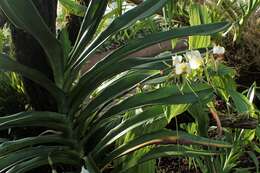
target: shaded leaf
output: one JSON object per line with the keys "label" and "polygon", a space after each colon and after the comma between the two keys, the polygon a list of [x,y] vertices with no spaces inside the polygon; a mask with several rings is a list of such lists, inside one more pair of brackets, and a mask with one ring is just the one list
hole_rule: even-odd
{"label": "shaded leaf", "polygon": [[54,77],[57,85],[61,87],[63,83],[63,63],[62,58],[63,60],[62,50],[60,44],[48,27],[39,13],[37,9],[31,0],[0,0],[0,7],[13,24],[17,26],[17,27],[26,31],[33,35],[34,38],[40,43],[47,55],[50,64],[54,73]]}
{"label": "shaded leaf", "polygon": [[169,144],[193,144],[209,146],[220,147],[231,147],[231,145],[225,142],[221,141],[212,140],[210,139],[192,135],[189,134],[181,131],[173,131],[164,129],[141,136],[133,140],[128,143],[117,148],[106,156],[104,159],[98,157],[98,155],[95,155],[95,160],[103,160],[100,165],[105,165],[115,159],[146,146],[150,145]]}
{"label": "shaded leaf", "polygon": [[65,96],[62,90],[61,90],[50,80],[44,75],[40,72],[36,70],[29,67],[23,65],[13,60],[6,55],[5,54],[1,54],[0,63],[0,69],[6,71],[14,72],[18,73],[27,78],[30,79],[46,89],[47,90],[53,95],[57,102],[60,102],[64,97]]}

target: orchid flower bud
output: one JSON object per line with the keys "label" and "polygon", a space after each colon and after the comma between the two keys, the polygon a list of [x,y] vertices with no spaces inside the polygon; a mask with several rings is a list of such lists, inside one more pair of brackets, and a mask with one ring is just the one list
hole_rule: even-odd
{"label": "orchid flower bud", "polygon": [[225,52],[225,48],[220,46],[214,46],[213,49],[213,54],[219,55],[223,55]]}

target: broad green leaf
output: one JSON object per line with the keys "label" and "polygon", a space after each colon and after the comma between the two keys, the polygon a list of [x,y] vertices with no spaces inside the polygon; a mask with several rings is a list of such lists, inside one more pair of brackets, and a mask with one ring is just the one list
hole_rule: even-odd
{"label": "broad green leaf", "polygon": [[65,96],[62,90],[61,90],[50,80],[44,75],[40,72],[36,70],[23,65],[13,60],[6,55],[5,54],[1,54],[0,61],[0,70],[14,72],[18,73],[23,76],[33,81],[41,86],[51,93],[54,98],[55,98],[57,102],[60,102]]}
{"label": "broad green leaf", "polygon": [[199,103],[196,103],[189,107],[188,112],[189,110],[189,112],[195,120],[198,126],[198,134],[202,136],[207,137],[208,132],[209,118],[208,112],[205,110],[207,107],[207,105]]}
{"label": "broad green leaf", "polygon": [[146,146],[152,145],[169,144],[192,144],[208,146],[219,147],[231,147],[231,145],[225,142],[221,141],[212,140],[210,139],[192,135],[189,134],[181,131],[174,131],[163,129],[165,130],[161,130],[147,134],[144,135],[133,140],[128,143],[117,148],[106,156],[105,158],[99,158],[99,156],[94,153],[93,157],[94,156],[95,160],[102,160],[101,165],[105,165],[115,159]]}
{"label": "broad green leaf", "polygon": [[59,0],[59,1],[63,7],[64,6],[67,9],[69,13],[74,14],[74,15],[83,17],[87,9],[87,7],[78,3],[73,0]]}
{"label": "broad green leaf", "polygon": [[252,105],[247,98],[247,97],[240,93],[236,91],[232,90],[228,90],[228,92],[230,95],[235,105],[236,109],[239,113],[252,113],[252,112],[254,109]]}
{"label": "broad green leaf", "polygon": [[222,64],[218,64],[217,71],[217,75],[221,76],[225,76],[227,75],[233,78],[233,76],[234,78],[236,74],[236,70],[234,68],[226,66],[227,65]]}
{"label": "broad green leaf", "polygon": [[176,105],[172,105],[167,107],[166,115],[168,123],[170,123],[170,122],[172,119],[173,118],[181,114],[187,110],[190,106],[190,104],[178,104]]}
{"label": "broad green leaf", "polygon": [[216,67],[212,65],[210,65],[207,70],[210,76],[210,80],[211,84],[217,91],[219,96],[224,100],[227,102],[229,101],[230,94],[229,96],[228,90],[236,90],[237,87],[235,82],[234,77],[236,73],[235,70],[222,64],[220,64]]}
{"label": "broad green leaf", "polygon": [[244,132],[242,136],[242,140],[245,142],[252,142],[255,138],[256,134],[256,130],[246,129],[244,129]]}
{"label": "broad green leaf", "polygon": [[13,24],[22,29],[28,32],[33,35],[36,40],[40,43],[47,55],[48,59],[53,71],[56,84],[61,88],[63,84],[63,76],[64,70],[63,63],[62,58],[63,60],[62,50],[60,44],[48,27],[39,13],[32,1],[33,0],[0,0],[0,7]]}

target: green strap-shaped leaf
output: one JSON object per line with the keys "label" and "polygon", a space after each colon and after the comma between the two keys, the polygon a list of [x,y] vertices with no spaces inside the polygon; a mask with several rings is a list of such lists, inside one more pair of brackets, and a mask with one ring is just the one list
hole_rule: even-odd
{"label": "green strap-shaped leaf", "polygon": [[34,38],[39,42],[46,53],[50,64],[54,73],[54,77],[56,82],[59,87],[62,87],[63,83],[63,72],[64,72],[62,59],[63,59],[61,46],[58,41],[45,23],[32,1],[33,0],[0,0],[0,7],[13,24],[22,29],[33,35]]}
{"label": "green strap-shaped leaf", "polygon": [[[95,124],[93,125],[94,129],[104,125],[103,120],[104,121],[109,117],[113,117],[113,115],[116,115],[130,109],[137,108],[142,106],[153,105],[159,105],[182,104],[193,103],[204,100],[208,101],[212,99],[213,93],[213,89],[207,85],[205,84],[199,84],[193,86],[193,90],[192,90],[187,86],[185,86],[181,91],[178,87],[174,86],[161,88],[150,92],[145,93],[141,93],[130,97],[118,104],[110,108],[104,113],[99,115],[95,120]],[[81,134],[85,134],[86,130],[86,128],[82,129],[81,127],[79,133]]]}
{"label": "green strap-shaped leaf", "polygon": [[[122,121],[122,116],[113,116],[101,122],[96,126],[92,124],[91,123],[90,129],[87,130],[87,134],[86,132],[83,136],[79,136],[81,137],[81,144],[84,145],[85,152],[88,154],[89,153],[93,150],[98,142],[103,138],[105,134],[109,133],[110,130],[113,129],[119,125]],[[82,134],[80,133],[76,133],[80,135]]]}
{"label": "green strap-shaped leaf", "polygon": [[88,155],[85,160],[86,160],[85,163],[88,170],[89,171],[92,173],[101,173],[99,169],[96,165],[96,164],[93,159],[91,155]]}
{"label": "green strap-shaped leaf", "polygon": [[[94,88],[86,88],[90,82],[94,85],[89,86],[97,85],[101,84],[103,81],[108,79],[112,74],[115,75],[115,71],[119,73],[127,70],[123,68],[127,68],[126,64],[123,66],[116,65],[123,61],[128,55],[134,52],[142,49],[148,46],[170,39],[188,36],[193,35],[207,35],[215,33],[221,31],[225,29],[230,25],[226,22],[221,22],[219,23],[202,25],[189,27],[177,28],[170,31],[151,34],[151,35],[144,38],[130,41],[124,46],[118,49],[106,57],[101,61],[94,66],[90,71],[83,75],[78,84],[73,90],[71,94],[72,94],[73,103],[77,106],[82,102],[85,98]],[[131,64],[128,64],[128,69],[132,68]],[[113,70],[110,69],[113,65]]]}
{"label": "green strap-shaped leaf", "polygon": [[141,83],[149,78],[153,73],[148,71],[149,72],[142,71],[144,72],[132,72],[121,78],[120,78],[105,88],[99,95],[94,98],[90,102],[85,108],[82,112],[79,117],[79,122],[83,123],[88,118],[92,119],[95,117],[89,117],[89,116],[94,114],[94,112],[99,111],[115,99],[121,96],[127,92],[128,91],[134,88],[137,84]]}
{"label": "green strap-shaped leaf", "polygon": [[173,156],[187,156],[191,157],[198,156],[212,156],[217,155],[220,153],[204,150],[200,150],[182,146],[178,145],[167,145],[165,146],[160,146],[153,148],[147,153],[138,161],[139,163],[144,162],[149,160],[158,158],[162,157]]}
{"label": "green strap-shaped leaf", "polygon": [[60,102],[64,97],[65,96],[62,90],[61,90],[50,80],[44,75],[40,72],[34,69],[23,65],[13,60],[6,55],[5,54],[1,54],[0,61],[0,70],[14,72],[18,73],[23,76],[33,81],[38,84],[44,88],[48,91],[49,91],[51,95],[55,98],[57,102]]}
{"label": "green strap-shaped leaf", "polygon": [[[86,96],[87,93],[90,94],[90,92],[97,88],[102,82],[114,76],[115,75],[130,69],[135,66],[155,61],[157,61],[154,57],[148,58],[142,58],[138,57],[136,58],[132,58],[126,59],[117,63],[113,65],[113,68],[110,68],[109,75],[105,74],[107,75],[100,76],[100,78],[96,78],[96,77],[89,79],[89,83],[90,82],[93,84],[84,87],[84,92],[83,90],[81,91],[85,93],[81,93],[81,95],[73,95],[77,93],[71,93],[72,96],[70,102],[72,105],[71,111],[77,110],[77,106],[83,101]],[[103,78],[102,79],[102,80],[99,79]],[[144,71],[143,73],[145,73]],[[96,81],[97,80],[99,81]]]}
{"label": "green strap-shaped leaf", "polygon": [[214,156],[219,154],[220,153],[203,150],[198,150],[191,148],[186,147],[178,145],[161,145],[163,146],[158,146],[150,149],[145,155],[141,157],[141,159],[132,162],[127,166],[129,167],[124,167],[123,170],[120,167],[121,170],[119,170],[115,168],[113,171],[113,173],[124,173],[128,171],[131,168],[139,165],[150,160],[156,159],[164,157],[178,156],[179,157],[191,157],[210,156]]}
{"label": "green strap-shaped leaf", "polygon": [[40,146],[38,147],[33,147],[27,148],[14,152],[13,152],[1,157],[0,168],[0,170],[1,172],[7,169],[8,169],[16,164],[21,163],[29,159],[31,159],[38,156],[48,156],[50,152],[58,151],[58,150],[62,151],[67,149],[67,147],[57,146],[50,146],[46,147],[44,146]]}
{"label": "green strap-shaped leaf", "polygon": [[133,129],[134,129],[146,123],[147,123],[147,121],[157,118],[165,118],[163,110],[159,107],[155,107],[147,110],[132,117],[131,117],[125,121],[124,121],[114,128],[110,130],[110,132],[105,135],[103,139],[101,139],[99,143],[98,143],[93,151],[94,152],[98,152],[102,150],[111,144],[116,140]]}
{"label": "green strap-shaped leaf", "polygon": [[[206,24],[195,26],[178,28],[165,32],[161,32],[152,34],[149,36],[144,37],[146,38],[132,40],[128,42],[125,46],[123,46],[115,51],[111,54],[107,56],[107,58],[99,63],[99,65],[103,65],[107,62],[108,58],[110,63],[114,62],[110,60],[115,56],[118,57],[112,60],[119,60],[128,55],[132,53],[154,44],[171,39],[188,36],[197,35],[209,35],[222,31],[228,27],[230,26],[230,24],[226,22],[218,22],[220,23]],[[82,67],[81,66],[84,61],[84,60],[79,63],[82,64],[78,67]]]}
{"label": "green strap-shaped leaf", "polygon": [[[130,123],[135,120],[139,118],[136,117],[135,119],[131,120],[124,120],[128,122],[124,122],[122,116],[118,116],[116,115],[105,119],[104,119],[97,124],[96,125],[92,125],[91,127],[84,136],[82,140],[83,144],[88,146],[89,149],[90,142],[92,146],[93,143],[93,148],[91,148],[91,152],[95,147],[97,151],[98,150],[100,149],[96,146],[103,138],[108,138],[104,136],[107,134],[112,134],[114,133],[113,129],[118,130],[118,131],[123,128],[123,126],[131,128],[133,127],[135,130],[136,126]],[[151,116],[154,116],[154,118],[149,118],[154,122],[158,123],[161,128],[164,128],[167,124],[167,122],[164,116],[162,116],[163,111],[162,106],[154,106],[149,108],[149,111],[145,111],[143,116],[145,120],[150,112]],[[96,134],[101,131],[105,131],[105,133],[100,134],[97,136]],[[142,126],[142,124],[141,123],[138,127]],[[129,115],[132,112],[128,112]],[[109,137],[113,138],[113,135]],[[121,136],[121,134],[118,135]],[[142,115],[141,113],[140,116]]]}
{"label": "green strap-shaped leaf", "polygon": [[[164,70],[170,67],[168,66],[172,64],[172,56],[175,55],[182,55],[186,53],[187,51],[188,50],[182,51],[181,51],[173,54],[173,53],[168,54],[164,55],[159,55],[155,57],[150,57],[147,59],[151,59],[151,61],[145,61],[143,60],[146,60],[146,58],[142,58],[142,59],[144,62],[142,63],[140,62],[141,65],[138,65],[136,62],[136,65],[131,68],[136,69],[141,70],[139,69],[146,70]],[[199,52],[201,53],[205,53],[206,51],[205,47],[197,50],[201,51]],[[127,58],[122,61],[130,61],[136,58]],[[139,57],[138,60],[140,59]],[[132,62],[131,63],[132,65]]]}
{"label": "green strap-shaped leaf", "polygon": [[70,151],[64,151],[58,152],[60,151],[53,151],[55,152],[46,153],[48,154],[47,156],[41,155],[36,156],[29,160],[13,165],[8,171],[8,173],[25,173],[41,166],[53,164],[58,164],[73,165],[80,166],[82,161],[81,160],[77,154],[74,153],[76,152]]}
{"label": "green strap-shaped leaf", "polygon": [[34,126],[47,127],[54,129],[60,130],[63,132],[67,133],[69,132],[68,128],[68,120],[66,116],[64,115],[52,112],[23,112],[21,113],[20,113],[8,116],[0,117],[0,130],[3,130],[11,128],[20,127],[30,127]]}
{"label": "green strap-shaped leaf", "polygon": [[87,44],[91,41],[101,21],[106,9],[108,2],[108,0],[91,0],[89,4],[88,8],[85,14],[78,34],[77,39],[73,48],[71,52],[70,57],[72,61],[71,63],[74,63],[74,57],[78,57],[82,52],[85,48]]}
{"label": "green strap-shaped leaf", "polygon": [[[144,38],[132,40],[128,42],[125,46],[123,46],[110,54],[102,61],[95,66],[95,70],[93,68],[93,71],[97,70],[100,72],[101,71],[106,67],[106,68],[110,65],[111,65],[120,60],[121,60],[126,57],[130,54],[137,51],[154,44],[171,39],[176,38],[194,35],[209,35],[222,31],[227,28],[230,24],[226,22],[218,22],[220,23],[206,24],[195,26],[178,28],[165,32],[161,32],[152,34]],[[101,69],[102,66],[102,70]]]}
{"label": "green strap-shaped leaf", "polygon": [[99,153],[93,153],[93,155],[96,161],[100,162],[100,166],[104,166],[113,160],[129,153],[137,150],[141,148],[149,145],[170,144],[192,144],[208,146],[219,147],[231,147],[231,145],[227,143],[222,141],[218,141],[193,135],[180,131],[173,131],[164,129],[158,131],[143,135],[131,141],[130,142],[119,147],[110,153],[104,158],[99,158],[100,154],[102,157],[103,155]]}
{"label": "green strap-shaped leaf", "polygon": [[60,4],[65,7],[68,11],[68,12],[77,16],[79,16],[83,17],[87,9],[87,7],[78,3],[73,0],[59,0]]}
{"label": "green strap-shaped leaf", "polygon": [[86,59],[87,59],[89,54],[93,53],[97,47],[107,40],[111,35],[125,28],[126,28],[134,23],[139,20],[141,20],[154,14],[157,10],[161,9],[166,2],[168,0],[153,1],[155,0],[147,0],[135,8],[131,10],[128,11],[121,16],[117,18],[109,25],[107,29],[98,36],[84,51],[79,57],[73,57],[73,60],[74,66],[81,66]]}
{"label": "green strap-shaped leaf", "polygon": [[130,109],[135,108],[142,106],[153,105],[157,105],[182,104],[193,103],[204,100],[209,100],[212,98],[213,94],[213,89],[209,86],[206,84],[197,84],[192,87],[192,89],[188,86],[183,86],[185,87],[181,90],[176,86],[171,86],[162,88],[149,92],[145,93],[141,93],[133,96],[114,106],[106,112],[103,114],[102,118],[105,118],[122,112]]}
{"label": "green strap-shaped leaf", "polygon": [[62,145],[75,146],[75,144],[74,142],[70,140],[57,135],[47,135],[45,136],[29,137],[12,141],[7,141],[0,144],[0,157],[8,154],[21,149],[24,148],[33,146],[38,145],[51,144],[56,145],[58,144],[62,146]]}

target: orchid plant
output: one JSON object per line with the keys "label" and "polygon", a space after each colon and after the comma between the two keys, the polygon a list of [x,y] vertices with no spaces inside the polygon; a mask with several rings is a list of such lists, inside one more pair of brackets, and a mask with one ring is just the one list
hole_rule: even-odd
{"label": "orchid plant", "polygon": [[[205,66],[205,62],[201,54],[198,50],[187,51],[183,56],[181,55],[176,55],[172,56],[172,65],[175,69],[175,73],[178,75],[186,74],[190,74],[193,70],[197,70],[203,66],[204,64]],[[225,52],[225,48],[220,46],[214,46],[212,51],[213,53],[213,55],[222,56],[223,56]]]}
{"label": "orchid plant", "polygon": [[[154,69],[161,69],[161,76],[147,81],[143,84],[137,92],[145,94],[160,88],[176,86],[179,91],[184,94],[187,89],[191,91],[198,96],[196,85],[212,85],[216,93],[222,88],[212,81],[215,74],[219,73],[224,68],[231,73],[227,75],[233,75],[233,69],[224,65],[222,61],[218,60],[217,57],[224,56],[223,52],[215,51],[216,48],[225,49],[219,46],[214,46],[213,50],[206,52],[202,50],[192,50],[175,54],[163,54],[157,58],[165,61],[159,61],[153,64],[150,64],[149,68]],[[126,135],[116,143],[122,145],[133,138],[153,131],[162,129],[175,117],[187,111],[192,115],[198,124],[198,134],[207,138],[209,119],[208,114],[212,114],[213,118],[216,122],[220,136],[222,132],[222,128],[214,102],[214,100],[209,100],[199,100],[199,102],[190,104],[189,103],[159,106],[153,109],[163,114],[163,119],[154,119],[137,129],[135,129],[126,134]],[[124,158],[124,164],[119,166],[119,169],[126,170],[121,172],[145,172],[151,169],[151,165],[155,165],[155,160],[152,161],[136,169],[132,168],[131,171],[128,168],[139,159],[144,157],[148,154],[154,152],[152,147],[139,151],[138,151]],[[148,107],[143,107],[145,108],[135,110],[135,112],[128,112],[125,116],[126,120],[139,114],[143,115],[152,114]],[[148,66],[141,66],[138,68],[148,68]],[[209,111],[204,112],[205,107]],[[203,149],[194,147],[193,149]],[[164,57],[171,57],[168,59]],[[185,155],[184,153],[179,155]]]}
{"label": "orchid plant", "polygon": [[[218,134],[221,135],[222,133],[222,128],[218,113],[218,105],[217,103],[219,99],[225,104],[226,108],[229,113],[233,112],[237,112],[239,114],[243,114],[254,115],[254,107],[247,97],[237,91],[236,83],[234,79],[236,72],[233,68],[226,65],[224,60],[225,56],[225,48],[219,45],[214,45],[213,49],[204,51],[203,49],[197,50],[192,50],[178,54],[172,55],[172,62],[165,62],[170,69],[169,71],[164,71],[161,73],[164,78],[164,80],[154,82],[155,86],[177,85],[181,91],[186,85],[192,90],[193,85],[198,83],[202,83],[210,85],[214,88],[215,92],[215,98],[213,101],[202,103],[201,101],[202,106],[207,108],[208,112],[216,122],[218,129]],[[189,105],[178,111],[175,115],[170,115],[170,117],[174,117],[180,114],[185,111],[189,110],[194,105]],[[204,127],[204,132],[200,132],[206,135],[207,131]],[[195,119],[199,118],[195,115],[193,115]],[[206,126],[202,122],[201,126]],[[191,115],[194,111],[190,111]]]}

